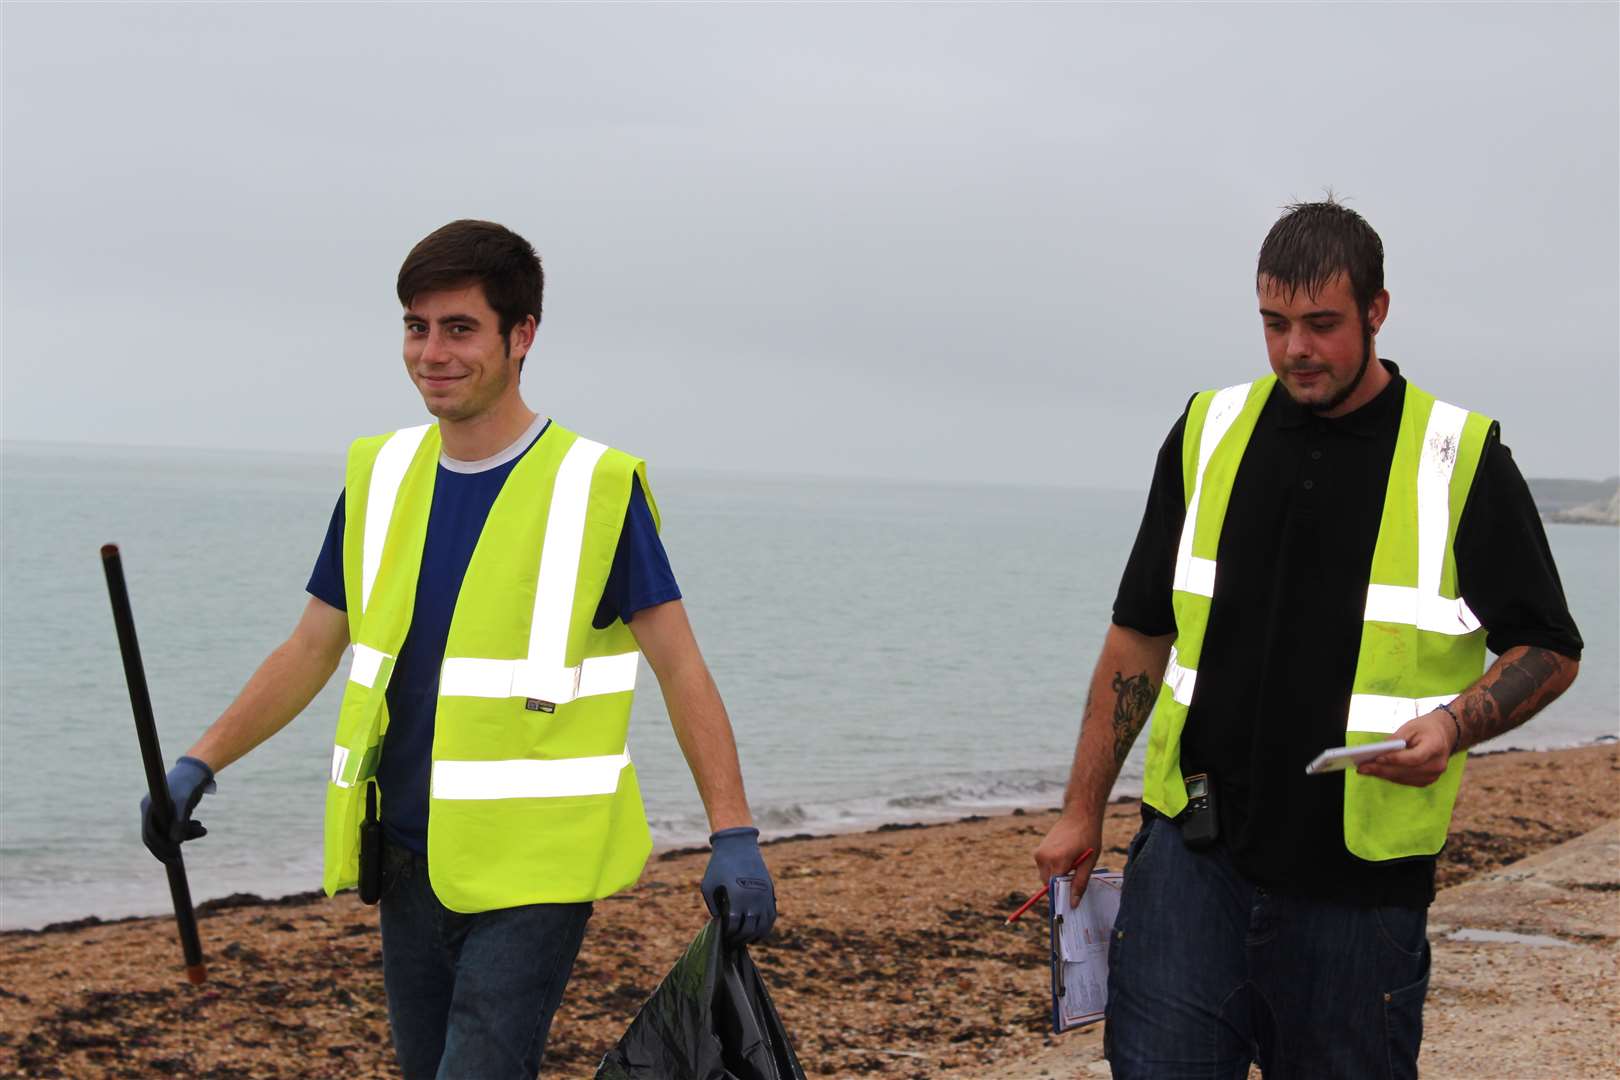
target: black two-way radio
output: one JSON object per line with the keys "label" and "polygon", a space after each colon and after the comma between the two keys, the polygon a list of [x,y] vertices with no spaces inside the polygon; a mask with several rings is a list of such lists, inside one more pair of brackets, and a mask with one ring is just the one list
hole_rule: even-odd
{"label": "black two-way radio", "polygon": [[1194,850],[1204,850],[1212,846],[1219,836],[1217,809],[1213,781],[1209,775],[1200,773],[1184,777],[1188,800],[1187,806],[1178,818],[1183,840],[1187,847]]}

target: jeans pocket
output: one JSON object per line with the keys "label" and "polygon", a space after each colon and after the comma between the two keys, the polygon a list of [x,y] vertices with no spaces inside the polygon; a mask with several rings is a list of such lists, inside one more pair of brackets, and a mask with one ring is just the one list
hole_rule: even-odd
{"label": "jeans pocket", "polygon": [[1394,1080],[1406,1080],[1418,1077],[1417,1064],[1423,1031],[1423,1010],[1430,977],[1430,957],[1427,942],[1422,945],[1422,974],[1419,981],[1383,994],[1383,1009],[1388,1067],[1388,1075]]}
{"label": "jeans pocket", "polygon": [[1426,933],[1427,909],[1396,906],[1382,906],[1374,909],[1374,915],[1380,939],[1402,956],[1409,959],[1416,959],[1425,954],[1427,949]]}
{"label": "jeans pocket", "polygon": [[1125,870],[1129,872],[1136,864],[1141,855],[1151,831],[1155,825],[1160,819],[1156,816],[1150,816],[1145,819],[1138,831],[1128,845]]}
{"label": "jeans pocket", "polygon": [[385,900],[389,898],[400,884],[411,876],[413,854],[408,850],[398,846],[385,837],[382,850],[380,885],[380,897]]}

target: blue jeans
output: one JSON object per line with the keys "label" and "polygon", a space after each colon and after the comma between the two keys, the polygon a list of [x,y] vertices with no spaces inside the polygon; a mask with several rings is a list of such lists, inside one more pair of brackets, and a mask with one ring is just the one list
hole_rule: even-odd
{"label": "blue jeans", "polygon": [[389,843],[385,849],[380,915],[384,976],[392,1037],[405,1080],[531,1080],[538,1075],[550,1023],[563,995],[592,910],[591,903],[531,905],[467,915],[445,909],[429,885],[426,858]]}
{"label": "blue jeans", "polygon": [[1351,906],[1272,893],[1251,884],[1237,872],[1222,844],[1200,853],[1187,849],[1174,822],[1157,816],[1146,821],[1132,843],[1110,957],[1105,1047],[1115,1077],[1242,1079],[1256,1060],[1267,1080],[1295,1077],[1415,1078],[1430,960],[1425,909]]}

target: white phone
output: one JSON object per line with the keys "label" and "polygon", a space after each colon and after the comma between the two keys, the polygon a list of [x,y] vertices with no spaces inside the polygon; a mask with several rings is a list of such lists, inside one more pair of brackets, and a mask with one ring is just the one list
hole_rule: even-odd
{"label": "white phone", "polygon": [[1362,762],[1387,752],[1406,748],[1407,744],[1403,738],[1352,747],[1346,746],[1325,750],[1306,766],[1306,774],[1313,775],[1346,770]]}

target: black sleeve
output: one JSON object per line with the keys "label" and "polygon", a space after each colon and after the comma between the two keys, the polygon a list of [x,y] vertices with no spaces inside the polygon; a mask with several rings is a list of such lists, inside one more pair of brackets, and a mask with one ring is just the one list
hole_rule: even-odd
{"label": "black sleeve", "polygon": [[1515,646],[1541,647],[1578,660],[1584,644],[1570,613],[1538,511],[1527,484],[1493,424],[1459,525],[1454,547],[1461,595],[1486,629],[1488,648],[1498,655]]}
{"label": "black sleeve", "polygon": [[1182,450],[1186,411],[1171,428],[1159,451],[1143,517],[1115,599],[1112,623],[1152,637],[1175,632],[1172,586],[1176,555],[1185,514]]}

